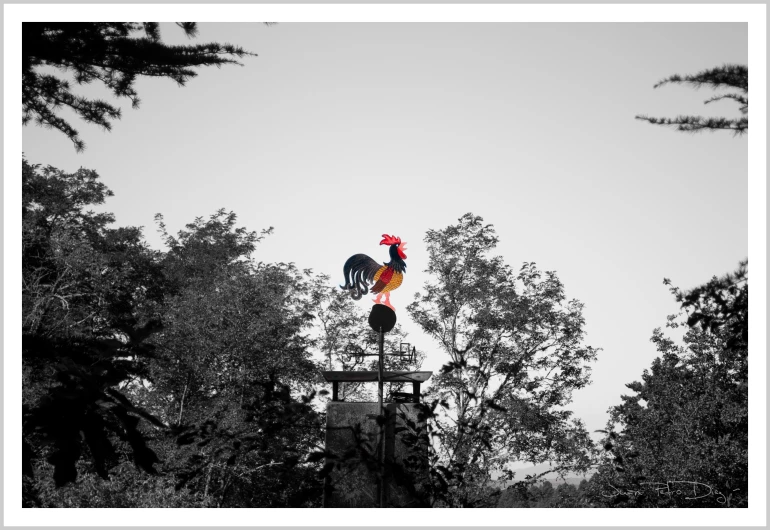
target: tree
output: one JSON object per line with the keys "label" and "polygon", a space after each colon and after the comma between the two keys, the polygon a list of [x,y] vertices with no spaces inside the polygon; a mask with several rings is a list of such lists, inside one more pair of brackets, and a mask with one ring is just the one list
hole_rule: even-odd
{"label": "tree", "polygon": [[153,388],[145,394],[145,406],[174,427],[177,447],[167,449],[172,456],[166,469],[177,477],[176,489],[185,489],[195,497],[199,506],[303,506],[320,500],[322,484],[317,476],[317,466],[304,463],[306,454],[319,447],[322,439],[322,417],[311,407],[312,388],[319,378],[319,368],[310,358],[313,342],[308,331],[314,320],[311,292],[316,282],[309,271],[299,271],[291,264],[254,263],[250,258],[255,246],[271,229],[258,234],[236,226],[236,214],[221,209],[206,220],[198,218],[174,237],[167,234],[161,217],[157,217],[168,248],[163,261],[172,288],[163,317],[164,329],[152,339],[162,354],[149,367]]}
{"label": "tree", "polygon": [[553,272],[541,273],[533,263],[524,263],[517,275],[498,257],[488,256],[498,242],[493,226],[483,224],[483,219],[468,213],[458,223],[441,230],[429,230],[425,238],[429,259],[428,272],[432,277],[408,308],[410,315],[441,347],[450,360],[433,379],[429,396],[432,417],[429,426],[435,452],[432,458],[437,489],[435,494],[441,503],[452,506],[471,506],[482,501],[484,488],[491,481],[490,472],[495,471],[510,479],[514,475],[505,467],[512,461],[554,462],[558,470],[586,470],[590,462],[591,442],[582,422],[563,408],[571,401],[571,392],[589,384],[589,362],[595,360],[597,349],[581,344],[584,338],[582,304],[576,300],[567,301],[562,284]]}
{"label": "tree", "polygon": [[50,464],[57,487],[77,479],[81,459],[88,459],[92,471],[107,478],[109,468],[122,458],[128,458],[148,473],[156,473],[157,456],[147,444],[142,419],[161,430],[164,424],[129,400],[120,385],[146,376],[147,362],[154,352],[145,340],[160,328],[158,317],[163,298],[162,278],[155,253],[144,245],[139,228],[109,228],[113,216],[83,210],[89,204],[101,204],[111,193],[98,179],[96,172],[82,169],[71,175],[51,167],[42,168],[22,160],[22,358],[24,389],[22,398],[23,420],[24,465],[26,476],[32,476],[35,469]]}
{"label": "tree", "polygon": [[211,396],[207,407],[197,414],[196,422],[179,430],[173,462],[169,469],[177,478],[176,490],[186,490],[199,500],[196,504],[200,506],[233,507],[307,507],[320,505],[323,487],[317,463],[307,461],[307,455],[320,448],[323,437],[323,418],[312,406],[313,393],[295,400],[288,386],[271,379],[266,381],[250,380],[247,386],[247,397],[241,405],[226,396]]}
{"label": "tree", "polygon": [[626,385],[635,394],[621,397],[623,403],[611,409],[604,445],[606,456],[597,476],[604,482],[604,503],[632,506],[711,507],[746,507],[748,497],[748,279],[747,262],[742,262],[736,272],[711,281],[686,293],[673,286],[671,291],[682,304],[684,314],[669,316],[668,328],[687,327],[683,345],[677,345],[657,328],[651,337],[661,355],[642,376],[642,381]]}
{"label": "tree", "polygon": [[732,89],[736,91],[715,95],[703,102],[707,104],[727,99],[733,100],[740,105],[739,109],[743,117],[735,118],[691,116],[681,115],[674,118],[655,118],[644,115],[637,115],[636,118],[653,124],[667,126],[675,126],[677,131],[693,132],[723,130],[733,131],[734,135],[742,135],[748,131],[748,68],[743,65],[729,64],[702,71],[693,75],[673,75],[658,82],[653,88],[657,88],[670,83],[683,84],[689,84],[697,89],[705,85],[714,89]]}
{"label": "tree", "polygon": [[[250,257],[256,245],[270,230],[258,234],[236,226],[236,214],[220,210],[207,219],[197,218],[174,237],[169,235],[158,217],[169,250],[154,253],[141,244],[141,231],[107,228],[113,216],[82,211],[87,204],[100,204],[110,193],[94,172],[83,170],[71,175],[24,164],[24,446],[26,506],[133,507],[193,506],[318,506],[322,490],[318,462],[308,462],[306,456],[321,447],[324,417],[313,408],[311,388],[318,382],[319,368],[311,359],[315,277],[289,264],[254,263]],[[133,460],[144,476],[125,465]]]}
{"label": "tree", "polygon": [[[698,326],[702,330],[714,333],[722,332],[727,334],[727,341],[724,346],[729,350],[737,348],[742,352],[748,345],[748,260],[740,262],[738,269],[719,278],[714,277],[708,282],[689,291],[683,291],[676,287],[670,288],[676,300],[687,313],[687,326],[692,327]],[[670,280],[666,278],[663,284],[670,285]]]}
{"label": "tree", "polygon": [[513,485],[502,492],[496,507],[503,508],[583,508],[592,507],[590,501],[586,496],[587,480],[583,479],[579,487],[563,482],[555,488],[551,482],[545,481],[541,484],[529,484]]}
{"label": "tree", "polygon": [[[65,79],[39,71],[45,66],[73,72],[75,83],[86,84],[96,81],[103,83],[116,97],[128,97],[135,109],[141,103],[133,83],[141,76],[170,78],[181,86],[197,75],[194,67],[230,64],[242,64],[233,59],[254,54],[232,45],[215,43],[181,46],[170,46],[161,42],[158,22],[137,23],[36,23],[24,22],[22,26],[22,90],[23,125],[33,121],[39,125],[59,130],[72,141],[77,151],[82,151],[85,146],[78,133],[57,111],[62,107],[68,107],[84,120],[110,130],[112,121],[121,117],[120,109],[102,100],[76,96]],[[195,23],[177,23],[189,37],[194,37],[198,31]],[[133,35],[143,31],[145,36],[138,37]]]}
{"label": "tree", "polygon": [[[316,377],[316,365],[309,360],[312,341],[302,333],[313,321],[311,298],[312,282],[310,271],[299,271],[291,264],[255,264],[250,258],[256,244],[272,232],[271,228],[258,233],[235,227],[236,215],[221,208],[206,221],[199,217],[175,237],[167,235],[161,216],[156,216],[168,248],[163,263],[172,295],[167,300],[163,332],[156,336],[156,343],[169,353],[157,369],[158,377],[169,378],[170,384],[183,385],[191,392],[198,384],[203,392],[221,393],[223,387],[242,387],[244,377],[267,380],[271,375],[308,389]],[[191,375],[205,378],[190,385],[184,383]]]}

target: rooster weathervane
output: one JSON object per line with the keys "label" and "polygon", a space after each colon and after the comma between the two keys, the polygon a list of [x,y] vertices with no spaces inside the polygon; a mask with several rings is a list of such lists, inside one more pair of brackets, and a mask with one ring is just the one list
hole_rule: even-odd
{"label": "rooster weathervane", "polygon": [[394,307],[390,304],[390,292],[396,289],[401,285],[406,267],[405,258],[406,242],[402,242],[399,237],[384,234],[380,245],[389,245],[389,251],[390,261],[381,265],[366,254],[356,254],[352,256],[345,262],[343,270],[346,285],[339,285],[344,290],[350,290],[353,300],[359,300],[370,291],[369,286],[372,283],[371,292],[377,295],[373,300],[375,304],[382,304],[395,311]]}

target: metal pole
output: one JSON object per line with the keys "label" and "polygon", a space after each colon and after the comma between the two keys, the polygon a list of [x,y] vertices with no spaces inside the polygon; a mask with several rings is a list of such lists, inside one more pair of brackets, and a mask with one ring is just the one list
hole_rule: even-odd
{"label": "metal pole", "polygon": [[[379,415],[384,419],[383,396],[384,379],[383,375],[384,347],[384,334],[380,326],[379,341],[379,352],[378,375],[378,389]],[[380,436],[379,453],[378,457],[381,465],[380,488],[380,495],[379,504],[382,509],[384,506],[385,492],[384,469],[385,429],[384,421],[381,421],[379,432]]]}
{"label": "metal pole", "polygon": [[384,334],[380,326],[379,341],[379,351],[378,374],[378,394],[380,413],[381,415],[383,412],[383,389],[384,385],[383,376],[384,347]]}

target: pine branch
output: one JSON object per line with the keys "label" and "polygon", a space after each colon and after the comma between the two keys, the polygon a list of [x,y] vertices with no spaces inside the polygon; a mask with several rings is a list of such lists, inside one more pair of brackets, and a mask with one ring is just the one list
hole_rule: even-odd
{"label": "pine branch", "polygon": [[748,91],[748,67],[743,65],[727,64],[720,67],[704,70],[696,74],[683,76],[676,74],[662,80],[655,84],[653,88],[658,88],[668,83],[687,84],[699,89],[702,85],[708,85],[715,89],[725,87],[738,88],[747,93]]}
{"label": "pine branch", "polygon": [[725,99],[732,99],[736,101],[741,104],[740,110],[743,114],[747,114],[748,110],[748,98],[734,93],[729,93],[727,94],[714,96],[703,102],[707,104]]}
{"label": "pine branch", "polygon": [[[133,84],[139,76],[170,78],[181,86],[197,75],[195,67],[230,64],[243,65],[236,59],[257,55],[230,44],[213,43],[193,45],[172,46],[161,43],[158,22],[137,23],[24,23],[22,32],[23,82],[23,125],[31,122],[63,132],[74,144],[77,152],[83,151],[85,145],[74,128],[65,120],[57,115],[57,110],[64,106],[71,108],[84,121],[97,124],[109,131],[113,120],[120,118],[120,109],[100,100],[91,100],[74,95],[66,81],[47,74],[41,75],[34,70],[38,67],[49,66],[72,72],[77,83],[82,84],[98,81],[104,84],[117,97],[128,97],[135,109],[141,103]],[[177,24],[190,39],[198,35],[197,23],[186,22]],[[143,30],[145,37],[132,38],[131,34]]]}
{"label": "pine branch", "polygon": [[720,67],[702,71],[696,74],[683,76],[676,74],[662,80],[655,84],[654,89],[669,83],[688,84],[697,89],[704,85],[717,89],[728,87],[739,89],[743,94],[733,92],[712,96],[703,103],[707,105],[713,102],[728,99],[732,99],[741,105],[739,111],[745,116],[737,119],[718,117],[707,118],[699,116],[689,116],[681,115],[674,118],[656,118],[645,115],[636,115],[635,119],[646,121],[654,125],[673,126],[678,131],[695,133],[705,130],[715,131],[720,130],[732,131],[736,137],[748,132],[748,67],[741,65],[727,64]]}
{"label": "pine branch", "polygon": [[656,118],[643,115],[638,115],[634,118],[656,125],[671,126],[675,127],[677,131],[697,133],[706,130],[714,131],[719,130],[727,130],[732,131],[736,136],[745,134],[748,130],[748,118],[731,119],[723,118],[707,118],[699,116],[679,116],[675,118]]}

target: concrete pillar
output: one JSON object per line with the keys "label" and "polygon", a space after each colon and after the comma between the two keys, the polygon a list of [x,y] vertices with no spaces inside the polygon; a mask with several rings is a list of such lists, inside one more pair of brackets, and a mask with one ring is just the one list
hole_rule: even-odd
{"label": "concrete pillar", "polygon": [[428,461],[426,423],[419,413],[424,410],[424,405],[419,403],[386,403],[387,419],[385,430],[385,466],[377,461],[379,428],[376,420],[378,412],[378,403],[363,403],[329,402],[327,408],[326,450],[334,456],[328,456],[326,461],[331,470],[326,479],[324,498],[324,507],[380,507],[380,477],[384,470],[384,507],[415,507],[424,506],[426,502],[425,490],[428,478]]}

